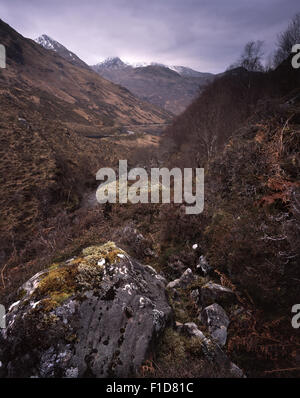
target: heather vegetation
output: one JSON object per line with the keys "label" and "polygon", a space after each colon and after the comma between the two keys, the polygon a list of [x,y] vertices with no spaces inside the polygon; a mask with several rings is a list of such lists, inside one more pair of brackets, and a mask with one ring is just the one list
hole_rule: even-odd
{"label": "heather vegetation", "polygon": [[173,124],[167,131],[164,143],[169,149],[169,162],[174,165],[176,160],[184,167],[205,167],[205,209],[203,214],[188,219],[180,214],[179,208],[169,212],[164,216],[170,226],[168,239],[174,242],[178,241],[179,232],[186,240],[200,242],[201,249],[225,286],[230,286],[239,292],[240,301],[248,310],[242,318],[237,317],[231,324],[228,349],[243,367],[255,376],[292,376],[298,374],[297,360],[300,341],[297,331],[291,327],[291,307],[298,301],[300,276],[299,263],[299,201],[300,195],[299,166],[300,132],[299,71],[293,69],[288,58],[274,70],[267,72],[252,72],[241,67],[229,71],[210,85],[204,92]]}

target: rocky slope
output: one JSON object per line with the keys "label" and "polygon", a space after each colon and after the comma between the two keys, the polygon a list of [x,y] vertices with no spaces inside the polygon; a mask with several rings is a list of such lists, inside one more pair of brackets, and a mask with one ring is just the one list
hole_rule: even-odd
{"label": "rocky slope", "polygon": [[[170,270],[177,267],[185,256],[181,236],[188,242],[197,242],[202,258],[198,264],[205,269],[208,263],[220,279],[222,285],[238,292],[238,300],[244,310],[235,315],[228,328],[227,350],[250,377],[299,377],[299,332],[291,326],[291,308],[298,301],[299,283],[299,224],[299,200],[300,102],[300,71],[292,68],[290,60],[286,60],[279,68],[268,73],[254,74],[241,69],[232,71],[214,82],[174,123],[168,130],[162,144],[165,158],[169,155],[169,167],[204,167],[206,171],[205,178],[205,211],[200,215],[187,218],[176,205],[165,211],[166,224],[165,238],[176,254],[176,261],[169,261]],[[221,310],[220,318],[226,327],[228,321]],[[184,321],[183,313],[179,312]]]}
{"label": "rocky slope", "polygon": [[[85,248],[79,255],[61,263],[56,263],[35,275],[18,290],[19,300],[11,305],[6,316],[6,328],[0,331],[0,377],[37,377],[42,378],[63,377],[67,378],[88,377],[114,377],[145,376],[152,368],[151,362],[154,357],[161,361],[158,348],[167,332],[171,330],[184,340],[190,340],[201,354],[202,360],[217,373],[231,377],[244,377],[243,372],[230,359],[222,348],[226,343],[229,320],[225,311],[217,302],[233,310],[236,300],[234,292],[217,284],[209,283],[201,286],[202,278],[187,269],[179,279],[169,283],[166,291],[166,279],[157,273],[153,267],[142,265],[112,242]],[[174,308],[179,304],[180,293],[190,294],[199,310],[199,323],[208,328],[205,334],[192,322],[174,324],[173,311],[167,298],[167,291]],[[124,234],[133,234],[143,240],[143,236],[127,227]],[[201,312],[201,305],[207,306]]]}

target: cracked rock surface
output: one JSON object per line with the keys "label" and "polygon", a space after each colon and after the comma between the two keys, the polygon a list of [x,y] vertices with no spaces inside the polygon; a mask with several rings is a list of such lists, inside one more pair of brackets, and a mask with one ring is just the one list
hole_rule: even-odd
{"label": "cracked rock surface", "polygon": [[150,267],[144,266],[129,256],[111,242],[104,245],[90,247],[82,251],[82,255],[60,264],[56,264],[31,278],[20,290],[20,300],[10,310],[7,315],[7,328],[3,330],[0,340],[0,359],[2,363],[0,370],[0,377],[125,377],[136,374],[153,349],[157,341],[172,317],[172,310],[167,301],[164,280]]}

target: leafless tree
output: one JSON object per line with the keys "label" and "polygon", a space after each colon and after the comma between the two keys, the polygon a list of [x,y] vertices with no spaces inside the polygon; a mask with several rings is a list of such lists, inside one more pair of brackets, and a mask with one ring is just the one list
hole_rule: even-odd
{"label": "leafless tree", "polygon": [[242,53],[240,57],[237,62],[230,66],[229,69],[235,68],[238,67],[243,67],[249,71],[263,71],[264,69],[262,63],[262,58],[264,54],[263,46],[264,42],[259,40],[257,41],[250,41],[246,44]]}
{"label": "leafless tree", "polygon": [[279,34],[277,44],[277,49],[274,56],[274,65],[277,66],[283,61],[288,58],[291,53],[292,48],[295,43],[300,43],[300,13],[297,13],[293,18],[285,31]]}

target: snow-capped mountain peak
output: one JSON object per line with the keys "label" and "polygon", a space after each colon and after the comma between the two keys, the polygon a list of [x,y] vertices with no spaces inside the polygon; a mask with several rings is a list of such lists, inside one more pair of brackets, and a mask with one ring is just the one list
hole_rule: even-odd
{"label": "snow-capped mountain peak", "polygon": [[44,34],[35,39],[36,42],[44,47],[44,48],[56,51],[57,46],[58,47],[60,48],[65,47],[53,39],[49,36],[45,34]]}
{"label": "snow-capped mountain peak", "polygon": [[67,60],[73,64],[73,65],[85,68],[89,68],[78,56],[69,50],[64,46],[49,36],[45,34],[44,34],[35,39],[35,40],[38,44],[45,48],[45,49],[54,51]]}
{"label": "snow-capped mountain peak", "polygon": [[151,66],[158,66],[172,70],[184,77],[205,77],[205,75],[209,76],[210,74],[203,73],[184,66],[166,65],[161,63],[155,62],[130,62],[121,60],[119,57],[115,56],[116,57],[110,57],[92,67],[97,70],[99,69],[116,70],[127,68],[141,68]]}
{"label": "snow-capped mountain peak", "polygon": [[118,57],[110,57],[101,62],[96,65],[98,67],[112,69],[120,69],[129,66],[128,64],[124,62]]}

